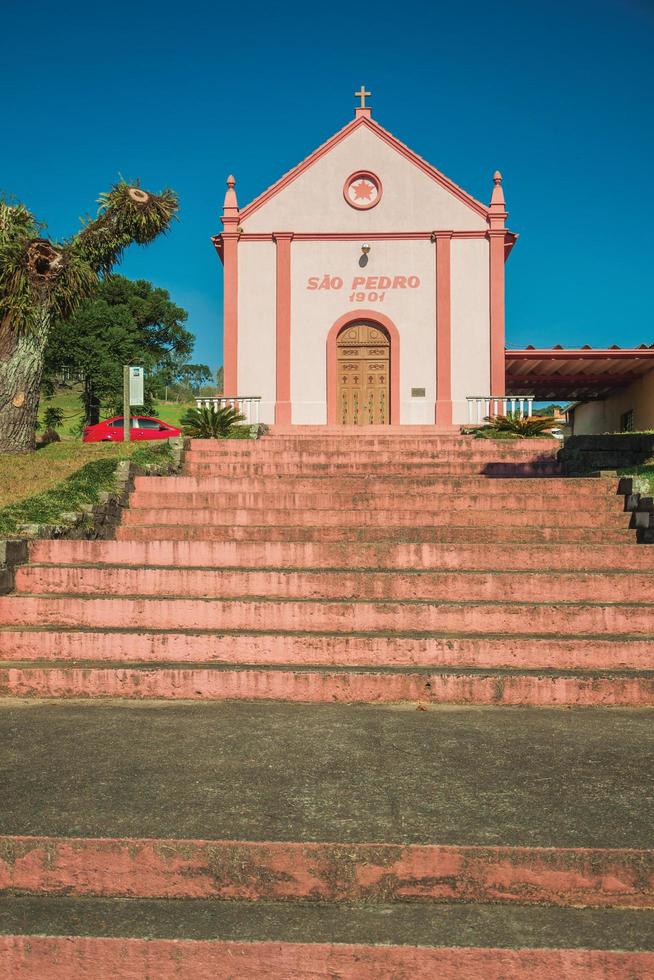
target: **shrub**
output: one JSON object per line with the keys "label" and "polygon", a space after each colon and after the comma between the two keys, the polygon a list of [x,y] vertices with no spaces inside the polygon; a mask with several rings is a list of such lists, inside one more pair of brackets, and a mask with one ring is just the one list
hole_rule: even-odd
{"label": "shrub", "polygon": [[56,430],[61,426],[64,420],[64,414],[62,409],[54,406],[50,406],[44,411],[43,423],[46,430],[49,429]]}
{"label": "shrub", "polygon": [[530,438],[548,436],[551,429],[557,427],[558,423],[553,418],[544,416],[534,416],[530,417],[522,416],[518,413],[509,413],[505,415],[488,416],[484,419],[488,424],[487,430],[497,434],[502,433],[516,437]]}
{"label": "shrub", "polygon": [[514,432],[500,430],[487,426],[480,428],[478,428],[472,433],[476,439],[497,440],[512,440],[519,439],[521,436]]}
{"label": "shrub", "polygon": [[[63,424],[64,418],[63,409],[49,405],[44,412],[42,426],[45,429],[40,441],[41,445],[47,445],[51,443],[61,441],[57,429]],[[41,424],[37,419],[37,430],[41,428]]]}
{"label": "shrub", "polygon": [[184,434],[194,438],[210,439],[215,438],[228,438],[234,427],[245,421],[245,417],[229,406],[221,407],[216,409],[206,406],[199,408],[190,408],[181,419],[181,424]]}

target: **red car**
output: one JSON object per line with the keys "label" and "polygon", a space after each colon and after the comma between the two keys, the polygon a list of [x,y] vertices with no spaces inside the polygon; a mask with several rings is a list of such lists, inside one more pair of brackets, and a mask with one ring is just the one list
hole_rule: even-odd
{"label": "red car", "polygon": [[[130,418],[130,441],[166,439],[181,435],[181,430],[158,419],[140,416]],[[87,442],[110,441],[115,442],[124,441],[124,417],[120,416],[108,419],[94,425],[86,426],[83,432],[82,441]]]}

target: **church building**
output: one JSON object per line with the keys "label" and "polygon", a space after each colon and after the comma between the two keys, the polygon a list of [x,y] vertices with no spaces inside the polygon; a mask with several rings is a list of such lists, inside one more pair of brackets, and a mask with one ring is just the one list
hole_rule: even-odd
{"label": "church building", "polygon": [[501,173],[495,172],[489,205],[476,200],[375,121],[363,86],[353,120],[248,205],[239,209],[234,177],[229,177],[222,218],[223,231],[212,240],[224,265],[224,393],[229,396],[261,396],[261,422],[282,424],[434,424],[447,428],[468,421],[468,396],[502,396],[505,391],[505,328],[504,265],[518,236],[507,229]]}

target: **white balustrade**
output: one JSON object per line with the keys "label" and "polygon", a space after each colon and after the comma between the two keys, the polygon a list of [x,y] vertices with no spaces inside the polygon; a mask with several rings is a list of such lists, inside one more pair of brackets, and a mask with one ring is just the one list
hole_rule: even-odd
{"label": "white balustrade", "polygon": [[260,420],[260,410],[261,396],[213,396],[211,397],[196,397],[195,401],[198,408],[205,407],[210,407],[215,411],[220,408],[229,407],[233,408],[245,417],[245,423],[250,425],[259,424]]}
{"label": "white balustrade", "polygon": [[532,417],[534,396],[505,395],[505,396],[467,396],[468,418],[468,424],[482,424],[487,417],[497,415],[517,414],[521,418]]}

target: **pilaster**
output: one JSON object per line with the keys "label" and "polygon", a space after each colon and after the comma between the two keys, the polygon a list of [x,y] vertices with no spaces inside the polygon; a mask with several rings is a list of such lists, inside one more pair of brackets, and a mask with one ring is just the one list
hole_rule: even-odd
{"label": "pilaster", "polygon": [[507,233],[505,226],[507,215],[503,190],[501,173],[497,170],[493,176],[494,186],[489,211],[489,308],[490,330],[490,396],[502,396],[506,393],[505,384],[505,246]]}
{"label": "pilaster", "polygon": [[437,425],[452,425],[451,309],[451,249],[452,231],[434,231],[431,238],[435,245],[436,319],[436,363],[435,367],[436,385],[435,420]]}
{"label": "pilaster", "polygon": [[224,229],[221,236],[223,244],[222,251],[224,270],[224,315],[223,319],[224,373],[224,393],[230,396],[239,395],[238,388],[238,242],[240,235],[238,226],[239,216],[234,177],[230,175],[227,180],[227,191],[225,197],[222,219]]}
{"label": "pilaster", "polygon": [[291,242],[294,235],[290,232],[277,232],[273,234],[276,245],[276,389],[275,424],[291,424],[291,252]]}

